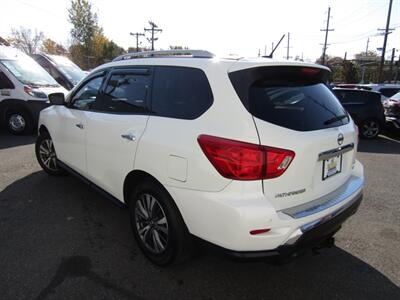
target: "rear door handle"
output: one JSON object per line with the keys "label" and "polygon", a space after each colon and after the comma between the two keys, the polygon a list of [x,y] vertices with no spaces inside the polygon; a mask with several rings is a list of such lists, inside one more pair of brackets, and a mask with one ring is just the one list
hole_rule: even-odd
{"label": "rear door handle", "polygon": [[81,123],[77,123],[79,124],[76,124],[76,128],[77,127],[81,129],[85,128],[83,127],[85,126]]}
{"label": "rear door handle", "polygon": [[126,133],[128,134],[122,134],[121,137],[130,141],[134,141],[136,140],[136,136],[135,135],[131,133]]}

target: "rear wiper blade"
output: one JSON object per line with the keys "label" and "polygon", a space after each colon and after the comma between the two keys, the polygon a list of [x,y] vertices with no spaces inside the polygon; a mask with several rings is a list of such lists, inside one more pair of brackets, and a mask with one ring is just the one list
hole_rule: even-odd
{"label": "rear wiper blade", "polygon": [[336,116],[332,118],[325,121],[324,124],[325,125],[329,125],[336,122],[343,120],[344,118],[348,118],[348,116],[349,115],[346,114],[342,115]]}

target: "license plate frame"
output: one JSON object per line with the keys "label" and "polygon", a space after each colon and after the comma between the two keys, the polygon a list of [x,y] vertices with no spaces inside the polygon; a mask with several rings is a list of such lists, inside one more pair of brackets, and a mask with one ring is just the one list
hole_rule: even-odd
{"label": "license plate frame", "polygon": [[343,158],[341,153],[340,155],[334,156],[328,159],[323,160],[322,169],[322,180],[325,180],[333,176],[341,173],[342,169],[342,160]]}

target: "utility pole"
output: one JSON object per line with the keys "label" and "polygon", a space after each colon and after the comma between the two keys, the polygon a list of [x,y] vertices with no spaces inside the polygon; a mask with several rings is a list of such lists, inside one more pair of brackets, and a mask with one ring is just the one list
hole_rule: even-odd
{"label": "utility pole", "polygon": [[287,44],[287,48],[286,46],[287,50],[286,59],[289,60],[290,56],[289,57],[290,42],[290,32],[288,32]]}
{"label": "utility pole", "polygon": [[395,77],[394,79],[394,83],[397,83],[399,73],[400,61],[400,54],[397,62]]}
{"label": "utility pole", "polygon": [[390,82],[392,81],[393,77],[393,66],[395,54],[395,48],[392,48],[392,52],[390,66]]}
{"label": "utility pole", "polygon": [[145,36],[145,34],[143,33],[131,33],[129,34],[136,37],[136,52],[139,52],[139,37],[141,36]]}
{"label": "utility pole", "polygon": [[267,45],[265,45],[264,50],[264,56],[268,55],[267,54],[266,52],[267,50]]}
{"label": "utility pole", "polygon": [[368,54],[369,44],[370,41],[368,36],[366,47],[365,56],[369,55]]}
{"label": "utility pole", "polygon": [[325,63],[325,59],[326,51],[328,44],[327,45],[328,36],[328,32],[330,31],[334,31],[334,29],[330,29],[329,27],[330,21],[330,13],[331,9],[332,8],[328,7],[328,11],[327,24],[326,29],[320,29],[320,31],[325,31],[325,39],[323,47],[322,61],[322,65],[326,64]]}
{"label": "utility pole", "polygon": [[157,25],[154,22],[150,21],[149,22],[151,28],[144,28],[144,31],[147,32],[151,32],[151,38],[148,38],[148,41],[151,42],[151,50],[154,51],[154,42],[159,39],[157,38],[156,37],[155,39],[154,34],[158,32],[162,32],[162,29],[159,29]]}
{"label": "utility pole", "polygon": [[347,50],[344,55],[344,63],[347,59]]}
{"label": "utility pole", "polygon": [[382,52],[380,64],[379,69],[378,79],[378,83],[381,83],[383,78],[382,79],[383,73],[383,68],[385,60],[385,55],[386,49],[387,39],[389,32],[390,19],[391,15],[392,4],[393,0],[390,0],[389,5],[388,13],[387,18],[386,26],[385,30],[383,47]]}

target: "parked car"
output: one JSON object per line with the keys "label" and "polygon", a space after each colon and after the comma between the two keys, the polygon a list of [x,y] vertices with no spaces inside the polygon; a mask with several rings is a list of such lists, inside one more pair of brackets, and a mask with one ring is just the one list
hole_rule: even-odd
{"label": "parked car", "polygon": [[355,159],[358,140],[356,126],[327,85],[330,70],[323,66],[298,62],[280,62],[269,59],[220,59],[205,51],[195,50],[174,50],[127,54],[95,69],[64,99],[64,94],[49,95],[52,106],[41,112],[36,151],[38,162],[47,173],[57,175],[69,171],[103,192],[109,198],[128,205],[133,233],[143,253],[155,264],[164,265],[181,260],[189,255],[192,235],[216,245],[237,256],[252,257],[292,254],[300,249],[330,241],[343,222],[356,211],[361,201],[364,178],[362,165]]}
{"label": "parked car", "polygon": [[334,88],[333,90],[335,94],[344,107],[350,114],[358,126],[361,137],[369,139],[377,137],[385,123],[385,116],[380,93],[371,91],[343,88]]}
{"label": "parked car", "polygon": [[48,73],[29,56],[14,48],[0,45],[0,122],[5,125],[10,132],[14,134],[23,134],[32,132],[36,125],[38,120],[40,110],[49,106],[48,98],[48,94],[57,92],[66,93],[66,90],[59,85]]}
{"label": "parked car", "polygon": [[39,54],[33,54],[32,57],[61,85],[68,90],[71,90],[81,79],[87,75],[83,70],[82,70],[75,64],[65,56],[44,54],[43,52]]}
{"label": "parked car", "polygon": [[384,102],[385,113],[386,121],[388,124],[398,129],[400,129],[400,93],[398,93],[392,96]]}
{"label": "parked car", "polygon": [[360,87],[359,88],[377,92],[381,93],[381,100],[382,102],[397,93],[400,92],[400,85],[398,84],[362,84],[358,86]]}

